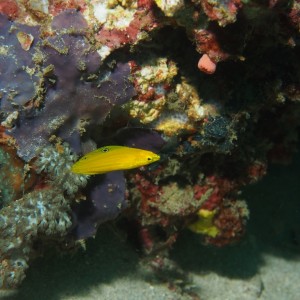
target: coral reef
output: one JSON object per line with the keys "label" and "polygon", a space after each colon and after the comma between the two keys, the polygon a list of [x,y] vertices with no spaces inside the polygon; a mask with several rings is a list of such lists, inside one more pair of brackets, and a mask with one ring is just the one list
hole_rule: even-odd
{"label": "coral reef", "polygon": [[[241,189],[265,176],[269,162],[288,163],[297,148],[300,122],[299,1],[273,1],[267,2],[228,0],[181,1],[147,0],[128,1],[110,0],[30,1],[10,0],[0,2],[0,213],[0,288],[14,288],[20,284],[31,261],[48,247],[65,244],[76,246],[78,242],[96,234],[101,223],[117,219],[147,254],[157,254],[157,261],[168,262],[167,251],[176,240],[182,229],[189,228],[201,237],[203,243],[220,247],[239,241],[244,234],[249,212],[241,194]],[[158,152],[162,160],[149,166],[124,172],[119,171],[89,177],[71,173],[71,167],[78,157],[94,149],[106,145],[124,145]]]}

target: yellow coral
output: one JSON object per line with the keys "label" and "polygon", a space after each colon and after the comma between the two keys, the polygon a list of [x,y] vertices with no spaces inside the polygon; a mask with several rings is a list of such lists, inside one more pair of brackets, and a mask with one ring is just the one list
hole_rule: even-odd
{"label": "yellow coral", "polygon": [[160,114],[164,107],[166,100],[165,96],[160,97],[160,98],[150,102],[144,102],[136,100],[130,102],[128,106],[129,106],[129,112],[131,117],[133,118],[137,118],[139,119],[141,123],[146,124],[151,122],[158,118]]}
{"label": "yellow coral", "polygon": [[155,0],[156,3],[159,8],[163,11],[166,16],[170,17],[174,16],[174,15],[178,10],[182,9],[184,5],[184,1],[182,0]]}
{"label": "yellow coral", "polygon": [[162,131],[165,135],[170,136],[178,135],[182,130],[187,131],[194,131],[195,127],[191,124],[186,116],[177,114],[178,115],[174,114],[175,115],[171,115],[163,117],[159,120],[157,122],[154,127],[157,130]]}
{"label": "yellow coral", "polygon": [[194,86],[187,82],[186,78],[182,77],[182,82],[176,85],[176,92],[181,103],[187,108],[186,112],[188,116],[191,121],[199,121],[204,119],[210,116],[214,116],[219,114],[219,110],[216,104],[212,103],[204,103],[200,97],[197,90]]}
{"label": "yellow coral", "polygon": [[211,237],[215,237],[219,234],[219,230],[213,223],[214,216],[215,216],[217,211],[215,210],[212,211],[204,209],[200,209],[198,212],[199,219],[195,222],[191,224],[190,224],[188,228],[195,233],[207,235]]}

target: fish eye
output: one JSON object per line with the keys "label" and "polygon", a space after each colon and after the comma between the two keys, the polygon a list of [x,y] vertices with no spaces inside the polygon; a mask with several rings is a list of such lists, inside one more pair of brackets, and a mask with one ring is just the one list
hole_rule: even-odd
{"label": "fish eye", "polygon": [[109,149],[108,148],[104,148],[100,151],[103,152],[104,152],[104,153],[109,151]]}
{"label": "fish eye", "polygon": [[147,160],[150,161],[153,159],[151,157],[147,157]]}

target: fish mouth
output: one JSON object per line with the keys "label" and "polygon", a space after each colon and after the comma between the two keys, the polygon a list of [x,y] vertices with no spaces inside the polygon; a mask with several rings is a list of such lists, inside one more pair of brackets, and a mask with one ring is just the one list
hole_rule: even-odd
{"label": "fish mouth", "polygon": [[160,156],[159,155],[155,155],[153,158],[153,161],[157,161],[160,160]]}

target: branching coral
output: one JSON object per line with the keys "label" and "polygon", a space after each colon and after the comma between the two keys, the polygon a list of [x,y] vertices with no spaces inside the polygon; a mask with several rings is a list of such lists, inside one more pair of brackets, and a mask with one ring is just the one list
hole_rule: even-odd
{"label": "branching coral", "polygon": [[73,196],[77,192],[79,188],[84,187],[87,183],[87,176],[75,174],[70,171],[72,164],[77,160],[77,156],[71,153],[70,149],[66,143],[62,145],[58,145],[56,150],[53,146],[49,146],[43,149],[43,150],[38,157],[35,163],[37,173],[46,172],[53,186],[58,187],[63,191],[65,191],[69,196]]}
{"label": "branching coral", "polygon": [[[46,147],[40,154],[35,163],[36,171],[41,174],[47,174],[46,182],[42,183],[33,191],[26,194],[21,198],[15,201],[7,200],[8,194],[3,195],[7,203],[2,203],[4,207],[0,210],[0,232],[1,236],[0,245],[0,287],[12,288],[17,286],[24,278],[28,263],[34,252],[32,248],[33,243],[37,238],[42,242],[52,239],[59,241],[61,237],[65,237],[71,228],[72,223],[71,214],[71,201],[78,189],[84,187],[88,181],[86,176],[69,173],[70,169],[75,160],[76,156],[72,155],[67,144]],[[65,192],[68,197],[64,197]]]}
{"label": "branching coral", "polygon": [[59,238],[65,236],[72,223],[70,217],[70,207],[68,202],[63,196],[59,190],[52,188],[32,192],[27,194],[22,198],[3,208],[0,212],[0,232],[1,236],[0,245],[0,287],[12,288],[17,286],[25,276],[25,271],[28,266],[28,261],[32,254],[32,244],[37,237],[41,241],[54,238]]}

